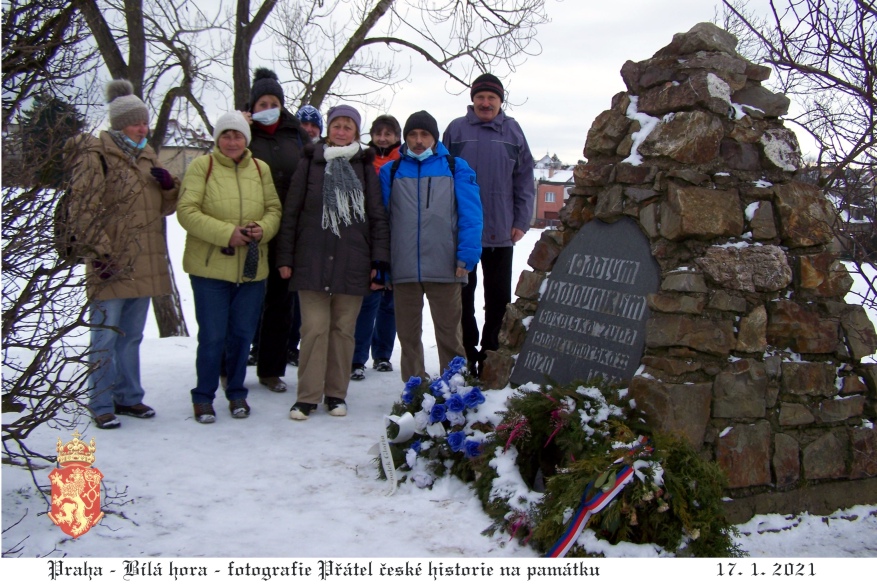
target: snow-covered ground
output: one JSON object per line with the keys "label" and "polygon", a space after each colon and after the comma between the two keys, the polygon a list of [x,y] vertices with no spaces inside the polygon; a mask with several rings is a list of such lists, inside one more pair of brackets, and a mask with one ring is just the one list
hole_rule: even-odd
{"label": "snow-covered ground", "polygon": [[[456,479],[440,479],[430,491],[405,485],[389,498],[369,451],[382,432],[383,418],[403,390],[399,372],[381,373],[368,369],[365,380],[350,382],[347,418],[330,417],[323,409],[303,423],[289,420],[288,411],[294,400],[295,367],[286,372],[292,391],[276,395],[258,384],[254,367],[247,374],[252,415],[246,420],[231,420],[220,392],[216,401],[217,423],[203,426],[193,421],[189,391],[194,383],[195,337],[159,339],[151,322],[141,351],[146,400],[158,413],[152,420],[124,419],[120,430],[99,430],[82,421],[83,440],[97,439],[97,467],[103,472],[108,495],[101,523],[76,540],[67,537],[45,516],[46,500],[34,490],[28,473],[8,466],[2,467],[3,574],[24,572],[30,583],[48,579],[48,563],[37,556],[83,558],[116,570],[115,579],[122,576],[121,561],[101,558],[164,561],[163,577],[170,580],[168,561],[210,566],[211,581],[228,578],[227,561],[178,558],[233,558],[236,564],[284,565],[310,558],[315,573],[318,558],[394,558],[390,563],[404,566],[405,559],[421,562],[425,574],[429,563],[479,565],[474,561],[447,558],[480,558],[485,567],[535,562],[536,552],[503,536],[488,537],[480,533],[491,524],[472,491]],[[816,562],[816,575],[835,578],[849,572],[877,568],[877,494],[873,506],[860,506],[828,516],[759,516],[740,526],[739,544],[751,556],[761,558],[873,558],[861,564]],[[48,454],[59,437],[66,443],[71,433],[45,428],[31,435],[27,444]],[[428,371],[440,370],[428,311],[424,316],[424,337]],[[711,561],[690,562],[672,571],[692,571],[703,578],[731,569]],[[654,550],[646,546],[607,546],[606,557],[654,557]],[[190,333],[197,329],[187,275],[177,274]],[[532,229],[515,250],[516,274],[522,270],[540,232]],[[173,220],[170,225],[176,267],[181,267],[183,232]],[[774,571],[764,559],[756,569],[750,560],[739,560],[734,572]],[[611,561],[590,560],[623,573],[631,568]],[[36,473],[47,484],[48,468]],[[398,343],[392,360],[398,368]],[[284,558],[280,560],[253,560],[249,558]]]}

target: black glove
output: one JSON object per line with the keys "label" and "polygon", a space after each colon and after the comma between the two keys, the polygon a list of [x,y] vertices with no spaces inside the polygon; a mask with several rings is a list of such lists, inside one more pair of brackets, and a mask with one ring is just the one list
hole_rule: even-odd
{"label": "black glove", "polygon": [[109,257],[105,257],[104,260],[92,260],[92,266],[94,270],[99,276],[100,280],[107,280],[114,276],[118,273],[118,269],[114,262]]}
{"label": "black glove", "polygon": [[166,169],[158,167],[152,167],[150,171],[153,176],[158,182],[160,186],[163,190],[168,190],[173,188],[175,184],[172,176]]}
{"label": "black glove", "polygon": [[383,261],[373,261],[370,267],[376,271],[375,277],[372,280],[373,283],[385,287],[390,279],[390,264]]}

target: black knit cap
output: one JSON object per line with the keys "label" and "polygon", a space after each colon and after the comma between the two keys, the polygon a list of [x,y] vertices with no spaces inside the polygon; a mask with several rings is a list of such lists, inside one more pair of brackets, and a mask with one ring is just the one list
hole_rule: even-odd
{"label": "black knit cap", "polygon": [[484,73],[475,79],[471,86],[470,96],[473,100],[476,94],[483,91],[493,92],[499,96],[501,102],[504,102],[504,88],[500,80],[495,76],[489,73]]}
{"label": "black knit cap", "polygon": [[418,129],[425,130],[431,134],[437,143],[439,142],[439,134],[437,122],[432,115],[425,111],[418,111],[409,116],[404,128],[403,139],[413,130]]}
{"label": "black knit cap", "polygon": [[284,96],[282,88],[279,83],[277,75],[273,71],[266,68],[257,68],[254,73],[254,80],[252,86],[250,100],[250,108],[254,107],[259,98],[267,94],[273,95],[279,98],[282,107],[284,104]]}

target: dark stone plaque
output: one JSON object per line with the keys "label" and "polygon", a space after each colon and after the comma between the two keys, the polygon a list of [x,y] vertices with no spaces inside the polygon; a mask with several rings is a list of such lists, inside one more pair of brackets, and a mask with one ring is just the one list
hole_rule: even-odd
{"label": "dark stone plaque", "polygon": [[648,240],[634,220],[623,218],[612,225],[595,219],[582,227],[574,239],[565,247],[545,283],[535,316],[529,325],[525,342],[516,362],[511,378],[513,384],[586,381],[599,376],[610,382],[629,381],[639,366],[644,351],[646,323],[648,318],[647,295],[658,292],[660,283],[660,269],[652,256]]}

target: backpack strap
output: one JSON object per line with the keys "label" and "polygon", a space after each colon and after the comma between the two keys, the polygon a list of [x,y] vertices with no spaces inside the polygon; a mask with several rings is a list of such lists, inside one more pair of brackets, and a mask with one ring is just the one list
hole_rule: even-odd
{"label": "backpack strap", "polygon": [[[392,190],[392,185],[396,174],[400,165],[401,157],[394,160],[391,165],[390,174],[390,190]],[[455,159],[452,155],[448,154],[446,158],[448,164],[452,179],[453,179],[455,172]]]}
{"label": "backpack strap", "polygon": [[[205,185],[212,172],[213,166],[213,159],[212,154],[210,154],[208,170],[205,176]],[[257,159],[253,158],[253,161],[256,167],[261,180],[262,177],[261,168],[259,164]],[[104,162],[104,168],[106,168]]]}
{"label": "backpack strap", "polygon": [[390,171],[390,184],[389,182],[390,191],[392,191],[392,187],[394,179],[400,165],[401,157],[393,160]]}

